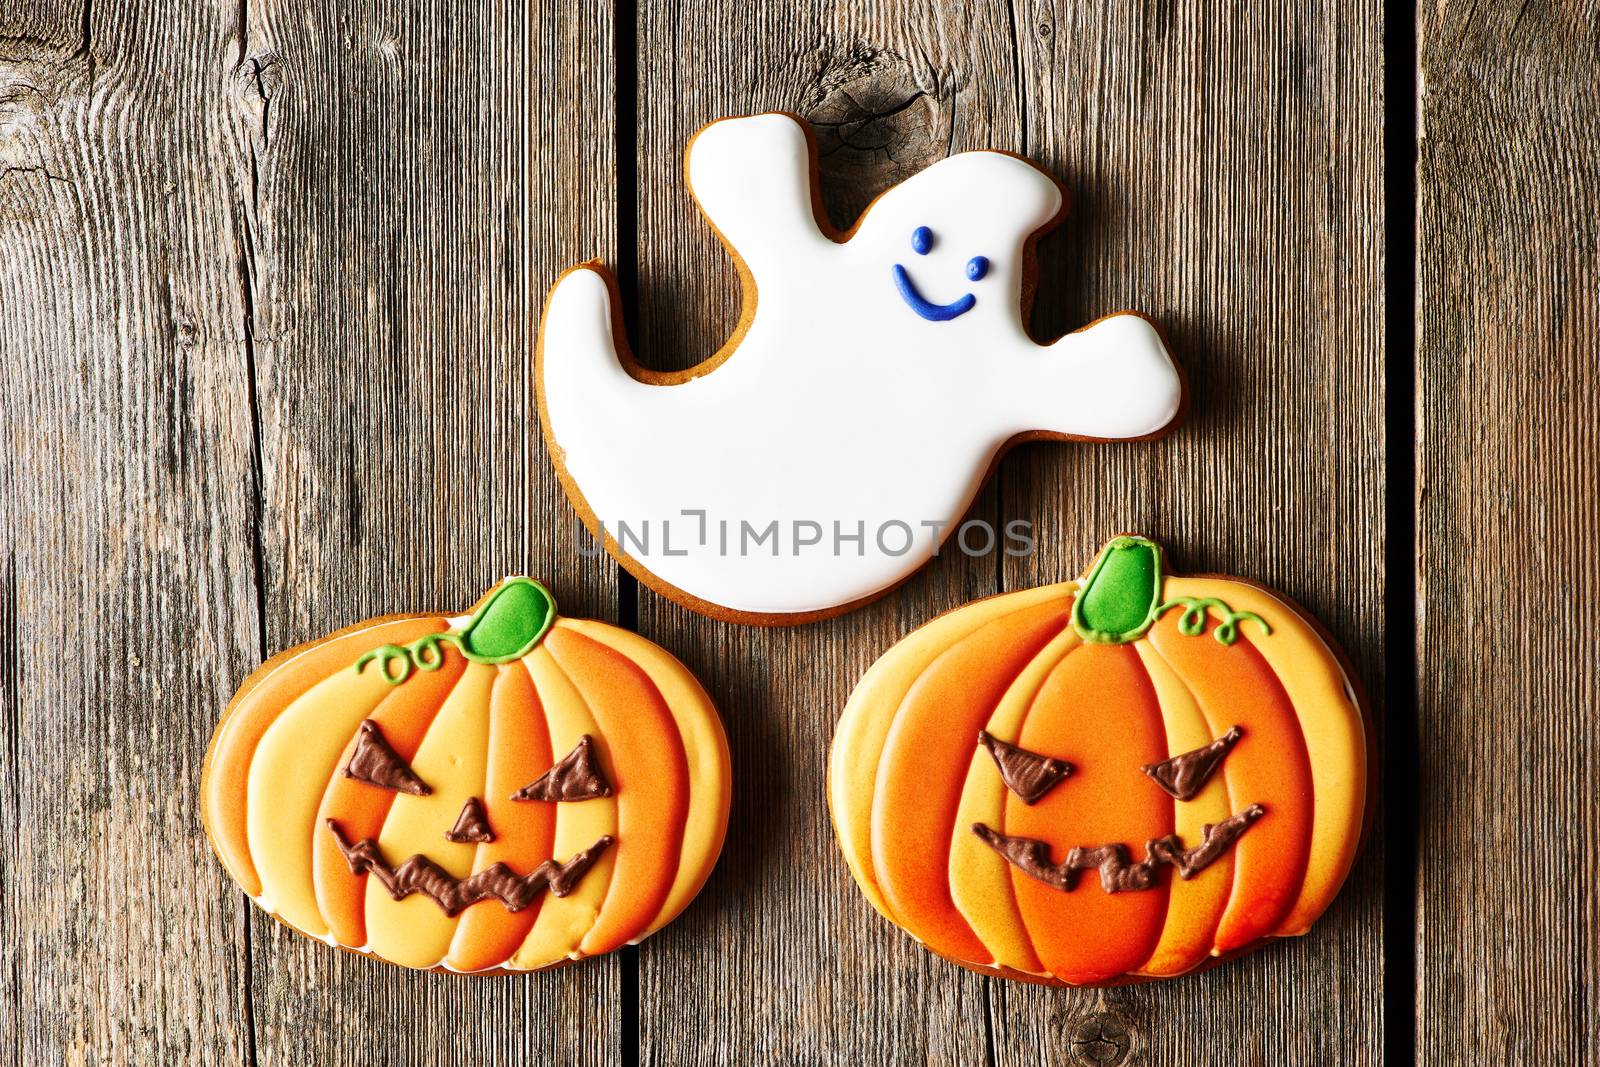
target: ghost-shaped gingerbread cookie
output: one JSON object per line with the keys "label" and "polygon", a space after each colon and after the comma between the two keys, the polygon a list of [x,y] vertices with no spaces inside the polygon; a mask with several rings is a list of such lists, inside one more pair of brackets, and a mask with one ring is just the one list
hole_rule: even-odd
{"label": "ghost-shaped gingerbread cookie", "polygon": [[886,592],[930,559],[953,529],[1005,447],[1018,439],[1126,440],[1157,436],[1172,428],[1184,406],[1183,378],[1153,325],[1135,313],[1114,314],[1046,346],[1029,339],[1024,319],[1033,284],[1032,241],[1063,214],[1064,197],[1056,181],[1028,161],[993,150],[953,154],[884,193],[847,234],[830,231],[815,203],[815,149],[805,123],[785,114],[722,119],[702,130],[689,146],[687,174],[693,196],[734,257],[745,286],[740,326],[720,352],[685,372],[657,373],[639,366],[626,347],[614,280],[594,262],[565,272],[548,297],[541,327],[537,379],[542,426],[563,485],[587,524],[625,566],[653,588],[707,614],[754,623],[802,622],[838,614]]}

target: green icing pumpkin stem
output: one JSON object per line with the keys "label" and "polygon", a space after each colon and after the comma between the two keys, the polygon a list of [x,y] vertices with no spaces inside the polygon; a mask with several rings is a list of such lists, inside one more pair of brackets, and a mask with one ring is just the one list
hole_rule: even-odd
{"label": "green icing pumpkin stem", "polygon": [[359,674],[369,662],[376,661],[380,671],[391,686],[406,682],[415,668],[430,672],[440,669],[445,661],[444,644],[452,645],[469,661],[482,664],[501,664],[519,659],[535,649],[558,617],[554,598],[542,584],[525,577],[510,577],[490,592],[462,628],[423,636],[407,646],[385,645],[364,654],[356,661],[355,669]]}
{"label": "green icing pumpkin stem", "polygon": [[1235,611],[1221,599],[1205,597],[1178,597],[1162,600],[1164,580],[1160,546],[1145,537],[1119,536],[1106,545],[1074,600],[1071,625],[1086,642],[1123,644],[1139,639],[1166,612],[1174,608],[1184,609],[1177,626],[1181,634],[1192,637],[1205,633],[1207,613],[1214,613],[1221,622],[1212,633],[1217,642],[1230,647],[1240,637],[1240,624],[1247,619],[1258,624],[1265,635],[1273,633],[1269,624],[1254,612]]}
{"label": "green icing pumpkin stem", "polygon": [[471,661],[483,663],[502,663],[521,658],[533,649],[546,634],[556,618],[555,599],[541,584],[525,577],[507,578],[488,596],[460,633],[462,651]]}
{"label": "green icing pumpkin stem", "polygon": [[1138,639],[1153,624],[1162,589],[1161,550],[1154,542],[1142,537],[1120,536],[1106,545],[1073,602],[1072,624],[1084,640],[1097,643],[1124,643]]}

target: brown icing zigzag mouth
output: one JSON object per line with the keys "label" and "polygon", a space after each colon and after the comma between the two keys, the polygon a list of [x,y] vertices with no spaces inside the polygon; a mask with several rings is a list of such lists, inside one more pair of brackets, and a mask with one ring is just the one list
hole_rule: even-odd
{"label": "brown icing zigzag mouth", "polygon": [[518,912],[534,902],[547,889],[557,898],[568,895],[614,840],[607,834],[563,863],[546,860],[528,874],[519,876],[503,861],[463,878],[455,877],[421,854],[415,854],[395,868],[382,860],[376,839],[366,838],[352,845],[333,818],[326,822],[353,874],[369,872],[376,876],[396,901],[420,892],[435,901],[447,916],[454,916],[473,903],[490,898],[499,899],[509,912]]}
{"label": "brown icing zigzag mouth", "polygon": [[1170,864],[1185,881],[1194,877],[1221,856],[1266,810],[1261,804],[1254,804],[1218,823],[1203,826],[1201,844],[1186,850],[1176,833],[1146,842],[1146,858],[1133,864],[1127,845],[1119,844],[1071,848],[1062,864],[1050,863],[1050,844],[1039,839],[1005,835],[981,823],[973,824],[974,833],[1020,871],[1060,891],[1072,891],[1082,871],[1098,869],[1102,888],[1108,893],[1155,888],[1160,866]]}

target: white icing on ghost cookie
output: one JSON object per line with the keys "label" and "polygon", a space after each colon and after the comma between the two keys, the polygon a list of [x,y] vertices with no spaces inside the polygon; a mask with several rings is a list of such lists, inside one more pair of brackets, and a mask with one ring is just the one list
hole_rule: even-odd
{"label": "white icing on ghost cookie", "polygon": [[759,622],[801,621],[838,612],[885,591],[924,564],[957,523],[1002,449],[1021,434],[1046,434],[1078,439],[1128,439],[1158,434],[1172,426],[1182,407],[1182,379],[1152,325],[1135,314],[1117,314],[1043,347],[1026,336],[1022,310],[1029,238],[1059,215],[1063,196],[1054,181],[1027,161],[997,152],[964,152],[936,163],[879,197],[851,233],[836,240],[820,228],[813,209],[813,151],[803,124],[784,114],[716,121],[693,138],[688,155],[690,191],[739,262],[747,286],[742,330],[714,357],[687,372],[660,375],[640,368],[623,344],[614,284],[596,265],[576,267],[559,279],[547,302],[540,335],[538,386],[543,427],[564,484],[591,527],[603,526],[607,546],[647,583],[703,612]]}

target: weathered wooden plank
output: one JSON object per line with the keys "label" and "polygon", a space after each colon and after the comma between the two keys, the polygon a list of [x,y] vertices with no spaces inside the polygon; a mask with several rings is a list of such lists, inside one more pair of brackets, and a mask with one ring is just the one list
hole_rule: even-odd
{"label": "weathered wooden plank", "polygon": [[[1045,241],[1036,330],[1048,337],[1124,307],[1145,311],[1163,324],[1191,379],[1191,416],[1176,436],[1151,444],[1027,448],[1002,469],[1004,515],[1037,519],[1040,552],[1007,565],[1008,589],[1076,575],[1108,537],[1131,528],[1159,538],[1179,570],[1245,575],[1282,589],[1326,622],[1351,655],[1370,695],[1383,690],[1383,352],[1381,10],[1375,1],[1331,6],[1291,1],[1267,5],[1016,5],[1022,82],[1028,89],[1026,149],[1067,182],[1075,208],[1065,227]],[[1022,1065],[1064,1033],[1083,1063],[1377,1063],[1382,1040],[1381,842],[1373,841],[1340,898],[1310,934],[1207,973],[1160,986],[1067,994],[1007,986],[996,1012],[997,1063]]]}
{"label": "weathered wooden plank", "polygon": [[1597,916],[1595,771],[1600,678],[1592,640],[1597,583],[1588,552],[1599,528],[1600,381],[1593,355],[1600,346],[1600,229],[1594,207],[1600,196],[1597,48],[1600,5],[1491,4],[1423,6],[1419,23],[1418,314],[1417,388],[1419,735],[1420,761],[1417,1062],[1595,1062],[1600,1032],[1600,985],[1594,980]]}
{"label": "weathered wooden plank", "polygon": [[[611,32],[605,10],[575,2],[493,5],[467,14],[450,4],[385,1],[353,10],[342,4],[251,3],[234,91],[237,153],[245,216],[264,499],[262,549],[266,644],[274,650],[374,613],[465,607],[501,575],[521,571],[545,577],[569,614],[615,616],[615,583],[609,563],[579,559],[570,514],[539,444],[531,387],[533,330],[539,299],[559,267],[612,246]],[[607,959],[527,979],[483,980],[412,974],[334,953],[252,915],[253,1002],[259,1063],[601,1063],[618,1058],[618,963]]]}
{"label": "weathered wooden plank", "polygon": [[5,1060],[14,1064],[246,1061],[244,907],[204,842],[194,801],[201,757],[217,713],[258,653],[252,559],[251,433],[234,189],[215,87],[231,59],[227,28],[177,2],[121,5],[29,3],[0,12],[0,359],[7,371],[0,393],[0,525],[6,540],[0,555],[0,761],[0,900]]}
{"label": "weathered wooden plank", "polygon": [[[679,652],[705,677],[725,714],[734,756],[735,796],[725,857],[699,900],[682,918],[640,948],[641,1063],[983,1062],[987,1052],[984,979],[934,959],[870,910],[839,857],[823,800],[825,757],[835,721],[856,678],[893,640],[937,612],[996,590],[997,563],[949,552],[895,594],[846,617],[802,628],[755,630],[706,620],[640,590],[639,628]],[[692,204],[682,181],[683,151],[697,128],[724,115],[788,109],[817,121],[825,204],[836,225],[848,225],[873,196],[951,151],[979,147],[1020,148],[1008,13],[992,4],[762,5],[718,1],[687,8],[641,4],[638,28],[640,357],[656,368],[687,366],[716,350],[738,318],[739,284],[725,253]],[[987,492],[977,507],[992,514],[994,497]]]}

